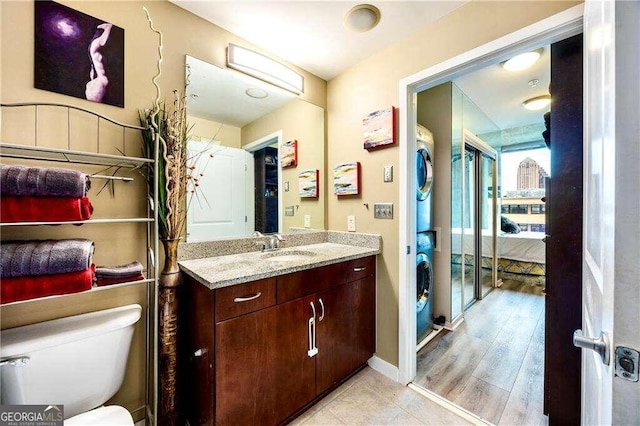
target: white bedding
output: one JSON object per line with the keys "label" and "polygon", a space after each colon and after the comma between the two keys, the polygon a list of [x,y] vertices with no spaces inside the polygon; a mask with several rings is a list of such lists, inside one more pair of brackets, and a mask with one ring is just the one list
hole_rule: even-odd
{"label": "white bedding", "polygon": [[[520,261],[545,264],[545,244],[542,240],[546,234],[542,232],[535,232],[523,231],[517,234],[511,234],[501,233],[497,239],[497,245],[498,257]],[[482,246],[484,256],[491,257],[493,253],[491,234],[489,230],[483,230]],[[461,254],[460,241],[462,236],[460,227],[452,229],[452,254]],[[471,229],[465,229],[464,245],[466,254],[471,254],[473,251],[473,234]]]}

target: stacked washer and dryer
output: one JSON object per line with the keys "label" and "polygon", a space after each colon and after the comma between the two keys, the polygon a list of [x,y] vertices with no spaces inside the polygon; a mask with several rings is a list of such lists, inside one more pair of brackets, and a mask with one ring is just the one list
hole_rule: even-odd
{"label": "stacked washer and dryer", "polygon": [[417,180],[416,209],[417,213],[416,228],[416,255],[417,303],[416,307],[417,315],[417,343],[421,342],[431,332],[433,324],[433,261],[434,243],[433,220],[433,183],[434,141],[431,132],[417,123],[416,140],[416,176]]}

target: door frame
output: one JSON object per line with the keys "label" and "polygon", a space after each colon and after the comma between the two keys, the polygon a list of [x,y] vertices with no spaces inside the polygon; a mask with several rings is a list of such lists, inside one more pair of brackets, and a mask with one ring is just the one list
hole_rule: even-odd
{"label": "door frame", "polygon": [[[242,146],[241,148],[251,153],[253,153],[265,147],[272,145],[274,140],[277,140],[278,152],[278,213],[278,232],[283,232],[283,214],[284,208],[282,192],[283,187],[282,170],[280,159],[280,154],[283,137],[283,130],[279,130]],[[254,218],[255,216],[255,205],[253,202],[254,208]],[[254,194],[252,190],[250,194]]]}
{"label": "door frame", "polygon": [[416,228],[416,208],[414,200],[416,191],[414,150],[414,142],[409,143],[408,135],[415,135],[417,119],[417,93],[427,89],[452,80],[462,75],[507,59],[517,53],[538,48],[580,33],[583,27],[584,4],[580,4],[533,24],[466,52],[400,80],[399,85],[399,132],[400,164],[399,187],[406,190],[400,191],[399,208],[399,254],[399,327],[398,350],[398,381],[405,385],[411,382],[416,374],[416,308],[414,295],[416,291],[416,272],[412,260],[416,252],[414,237]]}

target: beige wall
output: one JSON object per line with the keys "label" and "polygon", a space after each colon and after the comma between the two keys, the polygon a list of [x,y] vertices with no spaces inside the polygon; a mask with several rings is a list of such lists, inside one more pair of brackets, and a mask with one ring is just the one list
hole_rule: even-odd
{"label": "beige wall", "polygon": [[[34,88],[34,1],[0,1],[0,99],[3,103],[26,102],[51,102],[71,104],[92,110],[123,122],[137,124],[138,110],[149,108],[156,94],[151,79],[156,72],[157,36],[149,29],[142,6],[148,7],[156,28],[164,33],[164,59],[159,83],[164,97],[169,97],[173,89],[181,89],[184,85],[185,54],[225,67],[226,47],[230,41],[253,48],[250,43],[166,1],[62,1],[63,4],[121,27],[125,30],[125,109],[99,104]],[[146,241],[145,225],[84,225],[80,227],[21,228],[3,232],[2,239],[16,238],[20,239],[82,237],[94,240],[96,244],[95,264],[126,264],[136,258],[143,261]],[[122,288],[113,288],[54,299],[40,300],[1,308],[2,329],[130,303],[139,303],[146,307],[145,285]],[[95,208],[94,217],[134,217],[145,211],[145,185],[139,174],[135,183],[117,183],[114,197],[106,190],[97,195],[101,182],[96,181],[89,195]],[[145,320],[144,314],[137,326],[125,381],[120,392],[109,402],[123,405],[132,410],[144,404]],[[25,144],[35,144],[33,115],[2,110],[2,142]],[[44,109],[40,113],[39,142],[54,146],[66,146],[66,117]],[[305,78],[305,91],[301,99],[326,108],[326,81],[295,67]],[[86,119],[80,118],[71,131],[81,137],[75,149],[89,149],[97,138]],[[101,129],[100,152],[116,153],[115,148],[121,148],[121,138],[103,135],[109,130]],[[139,134],[127,135],[128,142],[125,150],[128,155],[140,155]],[[87,167],[88,172],[97,170]]]}
{"label": "beige wall", "polygon": [[[304,215],[311,215],[310,227],[314,229],[325,229],[325,200],[327,192],[326,182],[324,145],[325,137],[325,111],[318,106],[299,100],[294,100],[242,128],[242,146],[246,145],[278,131],[282,131],[283,142],[297,139],[298,163],[296,167],[282,170],[283,183],[289,181],[289,191],[280,193],[283,198],[283,206],[294,206],[294,216],[286,216],[281,212],[283,219],[283,232],[289,232],[290,227],[304,227]],[[320,198],[299,198],[298,193],[298,174],[302,171],[313,169],[319,170],[320,187],[319,192]]]}
{"label": "beige wall", "polygon": [[383,252],[378,261],[377,326],[377,355],[391,364],[398,365],[398,290],[399,286],[398,255],[401,249],[398,245],[398,211],[393,220],[374,220],[372,209],[367,210],[363,203],[392,202],[397,206],[399,189],[397,178],[393,183],[382,183],[383,166],[392,165],[398,171],[399,151],[397,147],[368,152],[362,148],[362,118],[370,112],[393,105],[399,107],[398,82],[403,78],[580,3],[576,2],[495,2],[473,1],[354,66],[328,83],[327,98],[328,124],[327,169],[340,162],[358,161],[362,163],[363,188],[361,198],[340,199],[330,194],[327,200],[328,228],[334,230],[346,230],[347,215],[356,215],[357,231],[379,233],[383,236]]}
{"label": "beige wall", "polygon": [[219,141],[221,146],[236,148],[241,148],[241,128],[205,119],[192,116],[188,116],[187,118],[189,125],[193,126],[190,135],[191,140],[204,141],[213,139]]}

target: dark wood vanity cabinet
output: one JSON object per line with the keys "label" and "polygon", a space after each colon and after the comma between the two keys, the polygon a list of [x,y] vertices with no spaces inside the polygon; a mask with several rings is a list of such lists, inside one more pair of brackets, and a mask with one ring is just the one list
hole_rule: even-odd
{"label": "dark wood vanity cabinet", "polygon": [[[365,258],[214,290],[210,290],[188,277],[185,308],[186,357],[189,361],[187,384],[190,395],[197,395],[188,407],[187,417],[191,425],[212,424],[250,424],[273,425],[282,423],[315,399],[334,387],[364,364],[375,352],[375,257]],[[200,298],[210,299],[205,304]]]}

